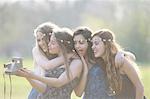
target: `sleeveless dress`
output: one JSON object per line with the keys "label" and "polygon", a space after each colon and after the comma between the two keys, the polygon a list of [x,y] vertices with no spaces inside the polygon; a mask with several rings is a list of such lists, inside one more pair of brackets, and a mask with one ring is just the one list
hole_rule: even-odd
{"label": "sleeveless dress", "polygon": [[84,99],[114,99],[113,96],[110,96],[107,94],[108,90],[108,86],[106,80],[106,76],[104,72],[101,68],[100,65],[96,64],[92,66],[89,70],[87,81],[87,86],[86,84],[85,92],[83,98]]}
{"label": "sleeveless dress", "polygon": [[[126,74],[121,74],[122,78],[122,88],[121,92],[117,95],[115,95],[115,99],[135,99],[136,95],[136,90],[133,84]],[[122,58],[123,60],[125,56],[126,58],[126,55],[123,51],[123,58]]]}
{"label": "sleeveless dress", "polygon": [[134,86],[130,80],[127,76],[128,75],[123,74],[125,75],[122,75],[122,81],[123,79],[122,84],[122,88],[121,92],[117,95],[115,96],[116,98],[114,99],[135,99],[136,93],[135,87]]}
{"label": "sleeveless dress", "polygon": [[[79,80],[80,79],[76,78],[67,84],[59,88],[47,86],[47,88],[45,92],[39,95],[37,99],[71,99],[71,94],[74,88],[78,84]],[[51,70],[47,71],[46,70],[46,75],[44,76],[48,77],[57,78],[65,71],[65,68],[57,67]]]}

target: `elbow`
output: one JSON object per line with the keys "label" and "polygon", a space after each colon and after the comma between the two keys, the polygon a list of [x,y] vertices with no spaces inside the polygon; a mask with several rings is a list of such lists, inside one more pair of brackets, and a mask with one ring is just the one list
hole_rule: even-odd
{"label": "elbow", "polygon": [[76,96],[81,97],[82,95],[83,94],[79,92],[75,92]]}
{"label": "elbow", "polygon": [[46,85],[42,84],[44,85],[41,85],[41,87],[37,88],[37,91],[40,93],[44,93],[45,92],[47,88]]}
{"label": "elbow", "polygon": [[74,88],[75,95],[79,97],[81,97],[83,93],[80,89],[80,91],[76,88]]}

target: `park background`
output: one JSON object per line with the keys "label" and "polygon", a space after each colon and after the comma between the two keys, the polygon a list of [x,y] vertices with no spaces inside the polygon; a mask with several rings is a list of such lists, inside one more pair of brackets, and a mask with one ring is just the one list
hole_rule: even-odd
{"label": "park background", "polygon": [[[121,44],[124,49],[133,53],[136,55],[136,61],[141,71],[142,80],[144,84],[145,90],[145,95],[150,99],[150,85],[149,87],[150,79],[150,18],[150,0],[1,0],[0,3],[0,98],[3,99],[4,97],[4,79],[2,75],[4,70],[3,68],[3,64],[9,62],[13,56],[23,57],[23,62],[25,67],[33,70],[32,59],[32,49],[35,44],[35,39],[33,35],[33,30],[41,23],[49,21],[54,23],[61,27],[67,27],[73,29],[79,26],[88,26],[94,31],[104,28],[107,28],[111,30],[115,33],[117,41]],[[13,87],[12,99],[27,99],[28,94],[31,88],[28,82],[23,78],[12,76],[12,89]],[[9,93],[10,87],[9,82],[9,78],[10,77],[6,76],[6,95],[7,95],[6,99],[9,99]],[[71,99],[80,99],[73,94]]]}

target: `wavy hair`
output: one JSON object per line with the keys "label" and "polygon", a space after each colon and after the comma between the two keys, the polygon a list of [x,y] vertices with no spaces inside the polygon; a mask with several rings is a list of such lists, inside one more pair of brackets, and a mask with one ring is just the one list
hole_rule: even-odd
{"label": "wavy hair", "polygon": [[94,57],[92,49],[91,36],[92,38],[91,34],[92,36],[92,30],[90,28],[86,27],[79,27],[74,31],[73,36],[73,38],[78,35],[82,35],[87,41],[88,45],[87,52],[88,62],[93,63],[94,63]]}
{"label": "wavy hair", "polygon": [[[104,58],[100,60],[103,60],[103,65],[105,65],[105,69],[106,73],[109,86],[110,92],[117,94],[121,91],[122,87],[122,78],[120,72],[120,68],[116,66],[115,65],[115,57],[118,51],[122,49],[121,48],[115,41],[115,37],[113,32],[109,30],[105,29],[101,29],[103,30],[100,30],[93,35],[93,37],[96,36],[100,37],[104,44],[105,48],[104,54]],[[98,62],[98,59],[97,60]]]}
{"label": "wavy hair", "polygon": [[[47,45],[47,49],[48,48],[48,44],[50,39],[50,35],[48,35],[54,31],[54,30],[58,29],[58,26],[50,22],[46,22],[44,23],[43,23],[38,26],[37,27],[34,31],[34,36],[36,37],[37,36],[37,32],[40,32],[45,35],[44,38],[43,38]],[[56,55],[53,55],[48,52],[44,52],[40,46],[38,44],[36,39],[36,47],[39,48],[40,52],[49,59],[53,59],[52,58],[56,57]]]}
{"label": "wavy hair", "polygon": [[66,74],[67,72],[67,77],[70,78],[69,71],[70,73],[69,66],[69,59],[67,57],[67,53],[71,53],[74,52],[74,49],[72,35],[71,36],[72,32],[70,29],[66,28],[63,28],[58,31],[55,31],[54,34],[56,38],[58,45],[59,45],[63,55],[66,67],[66,72],[67,70]]}

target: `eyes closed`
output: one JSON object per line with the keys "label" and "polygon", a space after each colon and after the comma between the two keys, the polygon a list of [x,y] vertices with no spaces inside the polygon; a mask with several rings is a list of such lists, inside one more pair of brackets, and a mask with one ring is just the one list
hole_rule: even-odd
{"label": "eyes closed", "polygon": [[44,38],[40,38],[42,39],[37,39],[38,42],[43,41],[44,41]]}
{"label": "eyes closed", "polygon": [[92,43],[92,45],[100,45],[98,44],[102,43],[101,39],[95,39],[91,41]]}
{"label": "eyes closed", "polygon": [[83,44],[87,41],[85,40],[78,40],[78,41],[74,40],[74,44],[77,44],[79,42],[79,44]]}

